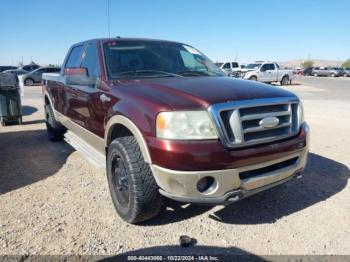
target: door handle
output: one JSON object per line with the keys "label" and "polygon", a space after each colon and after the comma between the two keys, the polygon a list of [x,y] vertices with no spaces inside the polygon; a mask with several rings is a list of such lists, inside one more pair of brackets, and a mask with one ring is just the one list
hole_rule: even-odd
{"label": "door handle", "polygon": [[104,94],[103,94],[99,96],[101,97],[100,98],[101,102],[105,103],[106,102],[110,102],[111,100],[112,99]]}

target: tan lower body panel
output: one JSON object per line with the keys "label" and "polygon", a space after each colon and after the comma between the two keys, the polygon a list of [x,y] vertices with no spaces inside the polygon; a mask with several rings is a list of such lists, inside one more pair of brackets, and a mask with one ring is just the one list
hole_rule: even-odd
{"label": "tan lower body panel", "polygon": [[55,116],[58,121],[68,129],[76,135],[81,138],[81,140],[86,142],[87,143],[97,151],[101,154],[105,155],[105,143],[104,139],[92,133],[68,118],[61,113],[57,111],[54,111]]}

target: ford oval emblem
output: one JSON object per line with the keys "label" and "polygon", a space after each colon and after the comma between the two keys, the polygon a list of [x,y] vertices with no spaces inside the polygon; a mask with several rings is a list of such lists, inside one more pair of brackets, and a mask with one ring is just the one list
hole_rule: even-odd
{"label": "ford oval emblem", "polygon": [[278,125],[279,123],[279,119],[276,117],[271,116],[273,117],[269,117],[263,118],[264,119],[260,120],[259,125],[264,128],[272,128]]}

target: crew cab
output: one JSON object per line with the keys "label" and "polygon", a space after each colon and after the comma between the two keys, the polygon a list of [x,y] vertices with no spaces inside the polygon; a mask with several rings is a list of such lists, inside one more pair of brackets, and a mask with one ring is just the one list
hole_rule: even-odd
{"label": "crew cab", "polygon": [[241,77],[245,79],[262,82],[268,83],[275,82],[280,82],[281,85],[286,85],[290,84],[294,77],[293,71],[291,70],[280,69],[279,65],[274,62],[255,62],[257,63],[248,64],[242,71]]}
{"label": "crew cab", "polygon": [[52,141],[60,141],[64,139],[98,167],[105,170],[113,203],[118,214],[128,223],[138,223],[156,216],[160,209],[164,197],[187,203],[228,204],[283,183],[295,177],[299,177],[306,164],[309,144],[309,128],[304,120],[302,103],[298,97],[292,93],[266,84],[228,77],[202,53],[190,45],[168,41],[130,38],[110,38],[91,40],[75,44],[70,48],[59,74],[52,73],[44,74],[42,83],[48,138]]}
{"label": "crew cab", "polygon": [[220,68],[229,76],[237,76],[240,71],[241,71],[241,67],[238,62],[225,62],[223,63],[218,63]]}

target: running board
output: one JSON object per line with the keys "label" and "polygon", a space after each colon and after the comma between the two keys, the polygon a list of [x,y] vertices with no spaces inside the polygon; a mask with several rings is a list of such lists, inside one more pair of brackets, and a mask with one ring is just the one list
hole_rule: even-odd
{"label": "running board", "polygon": [[88,160],[95,166],[100,169],[106,170],[106,162],[105,155],[104,155],[99,152],[89,144],[82,139],[71,131],[68,130],[65,134],[65,136],[64,140],[69,144]]}

